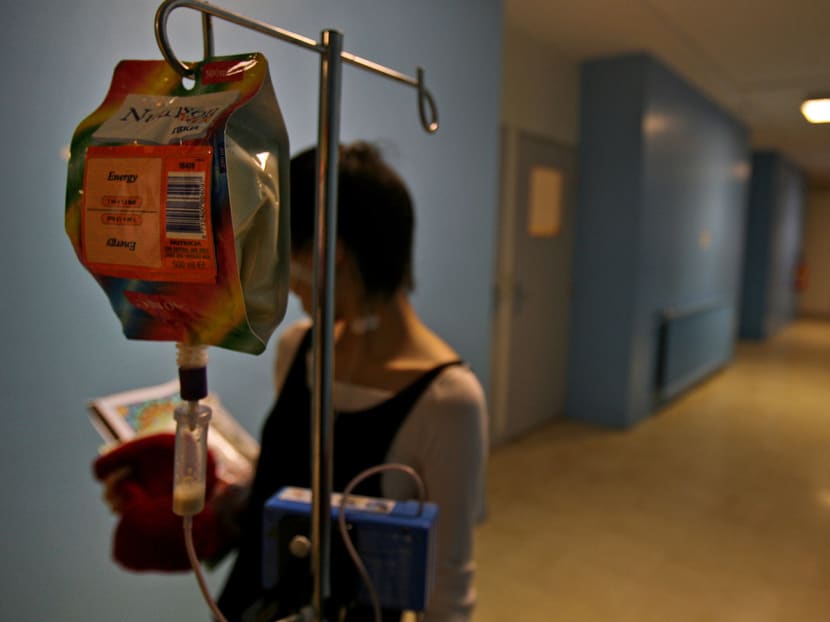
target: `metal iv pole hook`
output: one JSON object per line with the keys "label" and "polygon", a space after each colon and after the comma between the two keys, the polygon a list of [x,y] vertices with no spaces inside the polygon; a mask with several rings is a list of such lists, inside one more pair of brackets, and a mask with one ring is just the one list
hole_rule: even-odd
{"label": "metal iv pole hook", "polygon": [[[307,49],[323,55],[326,51],[326,46],[314,40],[260,21],[254,20],[198,0],[165,0],[158,8],[155,18],[155,34],[158,45],[165,60],[183,77],[192,78],[194,73],[193,69],[177,58],[172,49],[167,34],[167,19],[174,9],[184,7],[193,9],[202,13],[205,59],[213,56],[213,41],[211,16],[215,17]],[[417,67],[417,78],[413,78],[392,69],[353,54],[343,51],[340,56],[344,62],[408,85],[417,89],[419,117],[423,128],[429,133],[435,133],[439,128],[437,107],[430,91],[426,88],[423,68]]]}

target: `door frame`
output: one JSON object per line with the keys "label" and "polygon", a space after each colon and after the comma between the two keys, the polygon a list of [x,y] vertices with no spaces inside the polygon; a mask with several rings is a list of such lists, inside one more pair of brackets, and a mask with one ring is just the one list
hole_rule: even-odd
{"label": "door frame", "polygon": [[[512,322],[515,302],[514,291],[514,269],[519,173],[520,143],[523,137],[545,141],[564,150],[574,152],[576,147],[538,133],[502,124],[500,128],[500,160],[499,207],[498,212],[494,277],[492,298],[493,324],[491,346],[491,380],[490,401],[491,405],[490,436],[492,447],[504,444],[512,439],[508,414],[510,354],[512,342]],[[571,193],[572,210],[576,209],[575,191],[578,172],[575,158],[571,182],[575,192]]]}

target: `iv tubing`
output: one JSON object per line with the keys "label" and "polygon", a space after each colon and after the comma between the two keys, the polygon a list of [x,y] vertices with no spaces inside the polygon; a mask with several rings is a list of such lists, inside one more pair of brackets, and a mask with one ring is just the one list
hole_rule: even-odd
{"label": "iv tubing", "polygon": [[356,549],[348,532],[345,516],[349,496],[356,486],[369,477],[387,471],[400,471],[410,476],[415,482],[418,489],[419,507],[419,515],[423,510],[423,505],[426,499],[426,491],[422,479],[412,467],[406,465],[392,463],[377,466],[367,469],[356,476],[349,482],[343,492],[340,509],[338,516],[338,524],[342,539],[349,555],[356,567],[369,593],[375,622],[382,622],[382,614],[378,595],[375,587]]}
{"label": "iv tubing", "polygon": [[207,457],[207,440],[212,409],[198,401],[207,396],[207,346],[177,343],[177,362],[179,369],[180,393],[184,402],[175,409],[176,432],[174,466],[173,512],[181,516],[191,516],[198,513],[205,507],[205,484]]}
{"label": "iv tubing", "polygon": [[183,517],[183,528],[187,555],[205,600],[218,622],[228,622],[210,595],[193,543],[192,516],[202,511],[205,501],[205,470],[207,462],[207,438],[212,409],[198,402],[207,395],[206,367],[208,360],[208,346],[177,343],[177,362],[180,378],[180,392],[185,402],[175,409],[175,418],[177,423],[174,474],[174,496],[173,511]]}
{"label": "iv tubing", "polygon": [[192,532],[192,516],[187,516],[183,518],[183,524],[187,554],[196,577],[199,586],[205,600],[218,622],[228,622],[219,609],[212,597],[207,586],[201,567],[194,548]]}

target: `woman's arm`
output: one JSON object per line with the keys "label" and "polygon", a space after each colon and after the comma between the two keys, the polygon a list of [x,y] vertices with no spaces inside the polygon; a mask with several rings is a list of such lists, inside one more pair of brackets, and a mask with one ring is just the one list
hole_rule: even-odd
{"label": "woman's arm", "polygon": [[[483,519],[485,502],[485,470],[488,447],[486,405],[483,391],[473,373],[465,367],[451,367],[440,375],[413,409],[396,438],[389,456],[389,461],[402,462],[414,467],[424,480],[429,500],[439,505],[437,558],[435,587],[424,619],[429,622],[460,622],[469,620],[475,603],[473,543],[475,525]],[[412,498],[416,490],[400,473],[390,473],[384,476],[384,494],[394,498]]]}

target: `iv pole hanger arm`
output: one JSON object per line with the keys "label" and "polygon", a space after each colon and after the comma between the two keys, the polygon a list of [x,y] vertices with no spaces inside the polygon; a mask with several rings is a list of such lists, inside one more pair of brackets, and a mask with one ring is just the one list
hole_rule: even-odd
{"label": "iv pole hanger arm", "polygon": [[[158,8],[155,18],[155,32],[157,43],[166,61],[183,77],[192,77],[194,71],[175,56],[167,35],[167,19],[174,9],[182,7],[193,9],[202,13],[203,17],[204,46],[206,58],[212,56],[213,48],[210,15],[243,27],[321,54],[325,53],[325,46],[312,39],[275,26],[234,13],[198,0],[165,0]],[[343,50],[341,56],[342,61],[368,71],[388,78],[417,89],[419,114],[423,128],[429,133],[434,133],[439,128],[437,108],[430,91],[424,85],[424,69],[418,66],[416,77],[412,77]]]}

